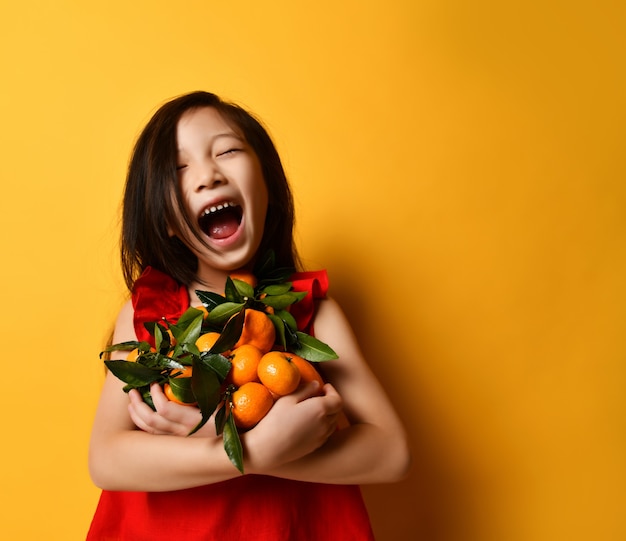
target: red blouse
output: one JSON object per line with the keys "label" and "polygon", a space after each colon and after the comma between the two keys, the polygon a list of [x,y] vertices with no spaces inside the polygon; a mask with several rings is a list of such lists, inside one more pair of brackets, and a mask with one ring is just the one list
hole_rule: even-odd
{"label": "red blouse", "polygon": [[[165,492],[136,492],[102,491],[86,541],[172,541],[247,540],[270,541],[370,541],[374,540],[367,512],[358,486],[302,482],[261,475],[245,475],[227,481],[185,490]],[[132,297],[135,314],[135,329],[139,340],[151,339],[143,324],[164,318],[174,322],[190,306],[187,288],[156,269],[148,268],[136,282]],[[295,273],[291,278],[295,290],[310,292],[303,300],[291,307],[300,329],[310,331],[315,309],[315,300],[325,297],[329,287],[326,271]]]}

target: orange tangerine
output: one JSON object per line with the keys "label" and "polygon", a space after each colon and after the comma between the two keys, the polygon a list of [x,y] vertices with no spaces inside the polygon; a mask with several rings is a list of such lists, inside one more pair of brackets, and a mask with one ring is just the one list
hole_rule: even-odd
{"label": "orange tangerine", "polygon": [[257,279],[252,273],[245,271],[235,271],[229,274],[230,279],[236,279],[248,283],[252,288],[256,287],[257,283]]}
{"label": "orange tangerine", "polygon": [[197,340],[195,344],[198,348],[200,352],[205,352],[210,350],[220,336],[220,333],[216,332],[207,332],[209,333],[202,334]]}
{"label": "orange tangerine", "polygon": [[270,351],[263,356],[258,365],[257,372],[259,379],[273,394],[281,396],[287,395],[295,391],[299,384],[301,377],[300,372],[296,364],[292,362],[292,354],[278,351]]}
{"label": "orange tangerine", "polygon": [[179,374],[173,377],[180,378],[191,377],[192,375],[192,366],[185,366],[181,369],[176,369],[171,373],[174,374]]}
{"label": "orange tangerine", "polygon": [[243,344],[237,348],[233,349],[229,357],[231,362],[232,367],[229,376],[230,380],[238,387],[248,382],[254,381],[258,381],[257,368],[263,354],[257,347],[251,344]]}
{"label": "orange tangerine", "polygon": [[324,385],[324,381],[319,373],[312,363],[297,355],[290,353],[289,354],[292,363],[296,365],[300,373],[301,377],[301,382],[306,383],[313,381],[317,381],[319,384],[320,393],[323,385]]}
{"label": "orange tangerine", "polygon": [[275,341],[275,326],[265,313],[254,309],[246,309],[244,323],[241,335],[234,347],[234,349],[244,344],[251,344],[255,346],[264,353],[269,352],[273,346]]}
{"label": "orange tangerine", "polygon": [[137,359],[139,355],[139,350],[137,347],[129,352],[126,358],[127,361],[131,362],[135,362]]}
{"label": "orange tangerine", "polygon": [[232,393],[231,400],[232,407],[231,412],[234,418],[236,426],[240,428],[247,429],[252,427],[258,423],[269,411],[273,404],[273,399],[268,389],[260,383],[256,382],[247,382]]}

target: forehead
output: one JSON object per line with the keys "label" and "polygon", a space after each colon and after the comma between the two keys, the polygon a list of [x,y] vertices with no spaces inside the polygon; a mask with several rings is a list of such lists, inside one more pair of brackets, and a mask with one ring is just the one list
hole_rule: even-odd
{"label": "forehead", "polygon": [[219,136],[232,136],[243,139],[243,136],[240,130],[233,122],[228,120],[216,109],[212,107],[202,107],[186,111],[180,118],[177,124],[177,139],[180,146],[184,146],[189,143],[196,142],[209,141]]}

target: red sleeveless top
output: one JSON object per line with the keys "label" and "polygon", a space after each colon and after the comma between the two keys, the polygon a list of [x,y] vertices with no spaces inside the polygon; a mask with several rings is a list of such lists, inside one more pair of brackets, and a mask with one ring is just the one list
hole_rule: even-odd
{"label": "red sleeveless top", "polygon": [[[230,480],[195,488],[168,492],[134,492],[102,491],[86,541],[207,541],[211,540],[298,541],[374,541],[367,511],[358,486],[302,482],[261,475],[246,475]],[[135,314],[135,329],[139,340],[151,339],[142,323],[156,321],[163,317],[174,322],[189,306],[188,289],[156,269],[148,268],[136,282],[132,297]],[[300,329],[311,332],[316,300],[327,294],[328,279],[325,271],[296,273],[292,278],[294,290],[310,292],[303,300],[292,306],[292,312]]]}

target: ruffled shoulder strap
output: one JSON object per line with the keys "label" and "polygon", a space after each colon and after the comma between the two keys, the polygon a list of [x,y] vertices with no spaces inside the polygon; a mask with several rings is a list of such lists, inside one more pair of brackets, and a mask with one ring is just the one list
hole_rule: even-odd
{"label": "ruffled shoulder strap", "polygon": [[186,286],[180,284],[168,275],[152,267],[147,267],[135,283],[132,292],[132,303],[134,310],[134,327],[138,340],[150,342],[154,347],[154,337],[149,334],[144,325],[145,323],[156,322],[164,319],[170,322],[176,322],[180,316],[189,307],[189,296]]}
{"label": "ruffled shoulder strap", "polygon": [[329,285],[327,270],[318,270],[316,271],[299,272],[292,275],[290,279],[294,291],[301,292],[305,291],[309,293],[299,302],[291,306],[291,313],[296,320],[298,329],[313,335],[312,325],[316,307],[316,300],[326,298]]}

